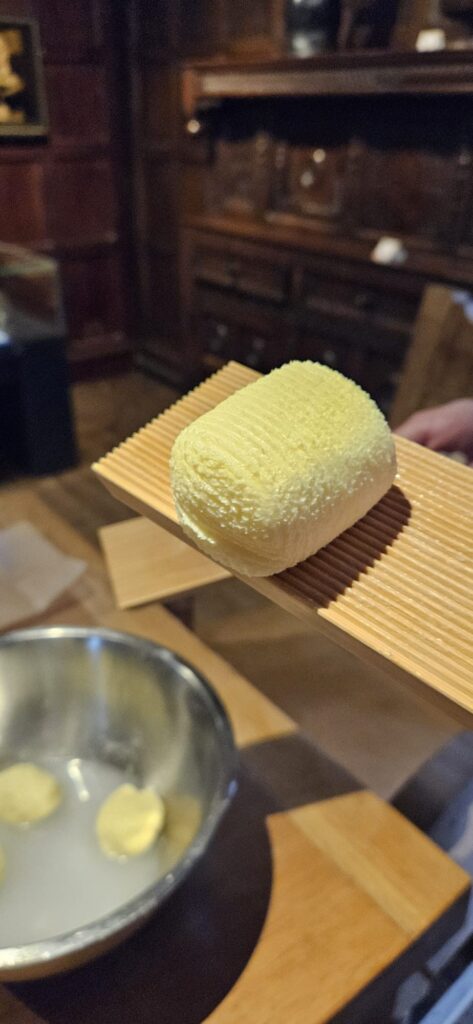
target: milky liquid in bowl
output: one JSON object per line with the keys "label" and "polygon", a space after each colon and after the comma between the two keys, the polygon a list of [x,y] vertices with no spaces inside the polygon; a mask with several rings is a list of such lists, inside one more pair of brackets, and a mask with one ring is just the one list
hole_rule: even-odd
{"label": "milky liquid in bowl", "polygon": [[[126,936],[170,896],[203,853],[235,789],[236,758],[229,722],[217,696],[202,677],[170,650],[140,638],[108,630],[77,627],[51,627],[19,631],[0,638],[0,768],[23,760],[52,771],[64,789],[64,802],[51,817],[24,830],[0,824],[0,842],[6,854],[6,876],[0,884],[0,973],[2,980],[26,980],[56,973],[91,959]],[[151,788],[164,799],[166,811],[165,829],[148,854],[122,864],[103,856],[94,833],[97,812],[104,799],[124,781]]]}
{"label": "milky liquid in bowl", "polygon": [[190,837],[174,836],[167,828],[147,853],[124,861],[111,860],[102,853],[95,832],[96,817],[101,804],[115,788],[127,781],[134,781],[114,767],[102,763],[78,759],[44,758],[35,763],[52,773],[60,783],[63,793],[61,805],[51,817],[28,827],[21,827],[0,823],[0,845],[3,849],[6,861],[5,875],[0,888],[0,947],[24,945],[63,934],[100,919],[140,894],[167,872],[179,857],[179,837],[183,842]]}

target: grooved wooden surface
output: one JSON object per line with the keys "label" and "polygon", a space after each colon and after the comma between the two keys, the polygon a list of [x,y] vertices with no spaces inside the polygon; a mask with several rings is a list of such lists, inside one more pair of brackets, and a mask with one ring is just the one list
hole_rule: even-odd
{"label": "grooved wooden surface", "polygon": [[[307,562],[269,579],[246,579],[248,584],[360,656],[381,664],[403,679],[420,681],[470,715],[473,710],[473,475],[472,470],[402,439],[396,438],[399,472],[395,485],[364,519]],[[188,423],[243,386],[258,378],[257,373],[234,362],[229,364],[93,466],[97,474],[116,497],[185,540],[177,521],[169,481],[169,456],[175,437]]]}

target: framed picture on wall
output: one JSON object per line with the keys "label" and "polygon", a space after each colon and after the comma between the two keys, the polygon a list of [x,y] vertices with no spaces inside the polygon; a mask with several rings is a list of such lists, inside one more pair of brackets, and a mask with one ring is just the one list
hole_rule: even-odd
{"label": "framed picture on wall", "polygon": [[34,20],[0,16],[0,137],[43,136],[47,133],[47,114],[42,59],[38,27]]}

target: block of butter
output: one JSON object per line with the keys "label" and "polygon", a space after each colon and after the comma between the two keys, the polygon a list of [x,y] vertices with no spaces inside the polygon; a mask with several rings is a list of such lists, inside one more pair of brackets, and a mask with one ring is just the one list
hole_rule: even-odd
{"label": "block of butter", "polygon": [[175,441],[171,457],[171,481],[176,508],[183,530],[203,552],[240,576],[267,576],[283,571],[317,552],[368,512],[392,485],[396,471],[394,442],[387,423],[372,399],[358,386],[339,373],[317,363],[293,361],[239,391],[185,428]]}

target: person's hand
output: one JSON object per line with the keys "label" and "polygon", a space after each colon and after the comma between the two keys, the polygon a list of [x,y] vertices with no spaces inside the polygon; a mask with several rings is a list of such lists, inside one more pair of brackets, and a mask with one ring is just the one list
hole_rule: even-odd
{"label": "person's hand", "polygon": [[406,438],[438,452],[460,452],[465,455],[470,465],[473,465],[473,399],[464,398],[443,405],[417,412],[407,419],[401,426],[396,429],[396,433]]}

